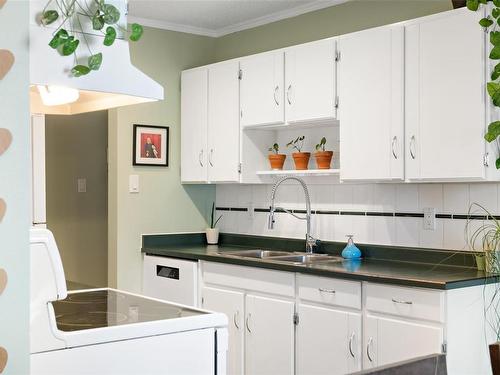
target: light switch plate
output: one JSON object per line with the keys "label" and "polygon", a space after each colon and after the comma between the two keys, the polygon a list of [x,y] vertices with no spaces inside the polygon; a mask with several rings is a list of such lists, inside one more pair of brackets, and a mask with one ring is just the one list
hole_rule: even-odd
{"label": "light switch plate", "polygon": [[86,193],[87,191],[87,183],[86,178],[79,178],[77,181],[77,192],[80,193]]}
{"label": "light switch plate", "polygon": [[435,208],[431,208],[427,207],[428,208],[424,208],[424,230],[435,230],[436,228],[436,217]]}
{"label": "light switch plate", "polygon": [[129,175],[129,193],[139,193],[139,175]]}

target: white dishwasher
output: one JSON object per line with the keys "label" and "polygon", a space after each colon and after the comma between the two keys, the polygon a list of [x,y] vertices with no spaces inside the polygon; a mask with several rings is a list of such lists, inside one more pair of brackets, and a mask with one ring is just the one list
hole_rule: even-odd
{"label": "white dishwasher", "polygon": [[194,307],[198,305],[198,262],[158,256],[144,255],[143,278],[143,294],[147,296]]}

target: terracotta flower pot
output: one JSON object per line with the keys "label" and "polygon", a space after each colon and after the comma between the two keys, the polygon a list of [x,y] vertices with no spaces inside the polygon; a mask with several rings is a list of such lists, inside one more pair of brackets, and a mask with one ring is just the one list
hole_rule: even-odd
{"label": "terracotta flower pot", "polygon": [[330,167],[333,155],[333,151],[319,151],[314,154],[316,160],[317,168],[320,169],[330,169]]}
{"label": "terracotta flower pot", "polygon": [[271,169],[274,170],[282,170],[286,157],[286,155],[284,154],[269,154],[268,157],[271,165]]}
{"label": "terracotta flower pot", "polygon": [[298,152],[296,153],[292,153],[292,156],[294,160],[296,170],[307,170],[310,157],[311,154],[308,152]]}

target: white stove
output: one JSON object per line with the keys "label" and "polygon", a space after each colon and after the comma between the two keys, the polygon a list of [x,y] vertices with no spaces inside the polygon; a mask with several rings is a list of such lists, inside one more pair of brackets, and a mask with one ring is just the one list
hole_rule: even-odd
{"label": "white stove", "polygon": [[108,288],[67,292],[61,259],[52,233],[45,229],[32,228],[31,233],[31,374],[38,374],[208,374],[226,374],[227,334],[227,316]]}

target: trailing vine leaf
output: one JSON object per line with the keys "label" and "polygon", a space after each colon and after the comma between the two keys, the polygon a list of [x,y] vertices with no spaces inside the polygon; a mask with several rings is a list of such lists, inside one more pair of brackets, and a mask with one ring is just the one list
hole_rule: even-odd
{"label": "trailing vine leaf", "polygon": [[111,46],[114,42],[116,38],[117,34],[115,29],[111,26],[108,26],[106,30],[106,33],[103,44],[106,46]]}
{"label": "trailing vine leaf", "polygon": [[68,56],[74,53],[76,50],[79,44],[79,40],[74,38],[74,36],[70,36],[63,45],[62,48],[62,55],[64,56]]}
{"label": "trailing vine leaf", "polygon": [[54,36],[52,40],[49,42],[49,46],[53,48],[54,49],[56,49],[63,44],[68,40],[69,36],[68,32],[64,29],[60,29]]}
{"label": "trailing vine leaf", "polygon": [[497,7],[500,7],[500,0],[493,0],[493,4]]}
{"label": "trailing vine leaf", "polygon": [[104,4],[102,7],[103,15],[103,19],[105,23],[109,25],[114,24],[116,24],[120,18],[120,13],[118,9],[113,5],[109,4]]}
{"label": "trailing vine leaf", "polygon": [[88,67],[92,70],[99,70],[102,63],[102,59],[103,57],[102,53],[98,53],[89,57],[88,62]]}
{"label": "trailing vine leaf", "polygon": [[76,65],[76,66],[72,68],[71,72],[75,77],[79,77],[85,75],[86,75],[91,71],[90,68],[84,65]]}
{"label": "trailing vine leaf", "polygon": [[500,46],[498,46],[496,45],[490,52],[489,57],[490,59],[495,60],[499,60],[500,58]]}
{"label": "trailing vine leaf", "polygon": [[483,27],[487,28],[493,24],[494,22],[489,18],[482,18],[479,22],[479,24]]}
{"label": "trailing vine leaf", "polygon": [[496,161],[495,165],[496,163],[496,168],[499,169],[500,169],[500,158],[497,158]]}
{"label": "trailing vine leaf", "polygon": [[487,89],[488,93],[490,96],[494,105],[498,107],[499,105],[500,107],[500,84],[495,82],[488,82],[487,85]]}
{"label": "trailing vine leaf", "polygon": [[466,3],[467,8],[472,11],[477,11],[479,7],[479,0],[467,0]]}
{"label": "trailing vine leaf", "polygon": [[51,24],[56,21],[59,17],[59,15],[57,11],[55,10],[47,10],[42,14],[41,23],[46,26]]}
{"label": "trailing vine leaf", "polygon": [[496,19],[500,16],[500,8],[496,8],[492,9],[492,17]]}
{"label": "trailing vine leaf", "polygon": [[491,32],[490,33],[490,43],[495,46],[496,46],[500,45],[500,31],[493,31]]}
{"label": "trailing vine leaf", "polygon": [[486,141],[490,143],[496,139],[500,134],[500,121],[497,121],[490,123],[488,127],[488,130],[484,137]]}
{"label": "trailing vine leaf", "polygon": [[104,21],[104,17],[100,15],[98,14],[100,13],[96,13],[96,14],[92,19],[93,30],[102,30],[102,27],[103,29],[105,23]]}
{"label": "trailing vine leaf", "polygon": [[478,1],[482,4],[485,4],[486,5],[488,0],[480,0]]}
{"label": "trailing vine leaf", "polygon": [[140,40],[141,36],[142,38],[143,31],[143,27],[140,25],[136,23],[133,23],[131,26],[131,34],[129,38],[130,40],[135,42]]}

